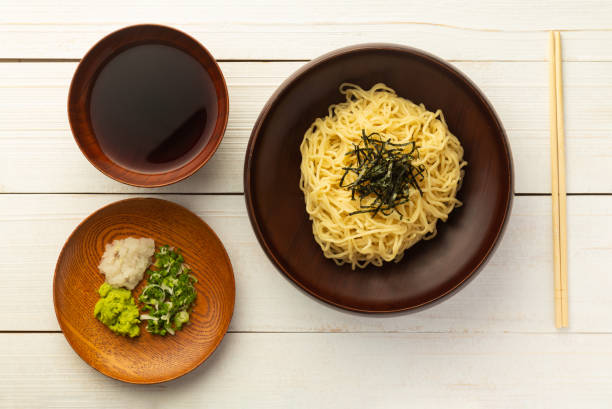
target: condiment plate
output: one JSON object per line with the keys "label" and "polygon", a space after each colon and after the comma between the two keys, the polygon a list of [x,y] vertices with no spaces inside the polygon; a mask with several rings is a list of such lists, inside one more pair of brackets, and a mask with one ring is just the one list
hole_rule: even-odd
{"label": "condiment plate", "polygon": [[[54,306],[60,326],[67,340],[80,357],[95,369],[108,376],[125,382],[147,384],[167,381],[181,376],[197,367],[209,357],[220,343],[228,328],[233,312],[235,296],[235,283],[231,263],[221,241],[207,224],[187,209],[168,201],[150,198],[134,198],[116,202],[98,210],[84,220],[69,237],[58,258],[53,283]],[[180,248],[198,281],[196,285],[198,296],[190,317],[190,324],[173,336],[158,337],[145,331],[145,323],[141,323],[141,336],[131,339],[113,333],[93,316],[94,306],[99,298],[97,291],[104,280],[97,267],[108,242],[130,236],[154,238],[157,246],[167,244]],[[133,292],[136,298],[147,280],[143,280]]]}

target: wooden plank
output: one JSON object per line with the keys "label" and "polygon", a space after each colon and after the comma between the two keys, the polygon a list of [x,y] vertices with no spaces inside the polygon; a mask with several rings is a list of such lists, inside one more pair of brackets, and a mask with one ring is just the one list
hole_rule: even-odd
{"label": "wooden plank", "polygon": [[[231,104],[228,131],[215,157],[199,172],[184,182],[160,189],[146,190],[125,186],[102,175],[86,161],[74,142],[67,123],[66,104],[68,86],[76,65],[72,63],[10,63],[0,64],[0,160],[0,192],[210,192],[215,193],[242,192],[243,159],[251,128],[266,100],[283,80],[303,64],[298,62],[270,63],[234,63],[221,63],[229,85]],[[550,193],[548,123],[546,62],[462,62],[454,64],[476,82],[493,103],[507,130],[513,150],[516,175],[516,191],[520,193]],[[612,172],[612,98],[612,63],[565,63],[568,188],[569,193],[612,193],[612,179],[605,176]]]}
{"label": "wooden plank", "polygon": [[[216,59],[264,60],[311,59],[338,48],[355,44],[376,42],[397,43],[422,49],[451,61],[546,61],[546,31],[483,31],[426,24],[311,24],[307,25],[219,23],[188,25],[173,22],[164,22],[189,34],[205,45]],[[46,25],[30,24],[0,25],[0,37],[6,40],[0,49],[0,59],[80,59],[96,42],[109,33],[130,24],[147,21],[137,18],[125,24],[75,25]],[[612,61],[612,50],[606,46],[612,39],[612,31],[568,31],[563,33],[564,61]],[[156,18],[156,23],[165,21]]]}
{"label": "wooden plank", "polygon": [[519,407],[571,409],[578,408],[608,408],[612,397],[612,355],[610,351],[612,335],[576,334],[255,334],[241,333],[227,335],[214,355],[202,366],[180,379],[159,385],[143,386],[125,384],[105,377],[86,365],[71,349],[61,334],[0,334],[0,407],[13,409],[39,407],[71,407],[106,408],[112,406],[145,408],[169,407],[184,408],[289,408],[405,408],[456,407],[513,409]]}
{"label": "wooden plank", "polygon": [[218,59],[298,59],[311,58],[336,48],[356,43],[381,41],[402,43],[425,49],[448,59],[473,60],[544,60],[546,56],[546,29],[572,30],[564,33],[564,57],[568,60],[612,60],[612,50],[606,46],[612,38],[612,32],[608,31],[612,5],[607,2],[593,2],[587,5],[569,0],[540,2],[499,0],[485,4],[475,1],[456,3],[439,0],[431,2],[380,2],[374,5],[368,0],[327,2],[322,0],[287,5],[281,1],[253,2],[245,0],[208,3],[185,1],[169,3],[159,0],[144,7],[119,1],[99,2],[68,1],[53,5],[41,0],[31,0],[4,5],[0,17],[1,58],[80,58],[95,42],[108,33],[127,25],[145,22],[152,22],[174,26],[189,33],[206,45]]}
{"label": "wooden plank", "polygon": [[138,21],[157,21],[165,23],[182,23],[187,25],[240,22],[253,25],[280,24],[288,25],[334,23],[346,24],[373,23],[394,25],[407,22],[424,23],[493,31],[510,30],[552,30],[607,29],[611,23],[608,18],[612,11],[612,4],[597,1],[577,2],[570,0],[546,0],[535,3],[525,0],[494,0],[484,4],[473,0],[457,3],[435,0],[425,3],[399,3],[392,0],[379,1],[374,5],[366,0],[340,0],[330,3],[324,0],[313,0],[307,3],[298,2],[288,7],[283,0],[262,1],[255,3],[248,0],[232,0],[221,2],[202,2],[195,0],[174,0],[171,5],[162,0],[147,1],[147,7],[119,0],[108,0],[102,4],[92,1],[66,0],[52,8],[46,0],[26,0],[3,6],[4,13],[0,16],[0,23],[9,25],[28,24],[80,25],[93,24],[133,24],[136,16]]}
{"label": "wooden plank", "polygon": [[[453,297],[434,307],[417,313],[374,316],[349,313],[316,301],[293,285],[278,272],[265,256],[253,234],[241,196],[163,195],[159,197],[179,203],[194,211],[215,229],[226,247],[235,269],[237,296],[231,331],[395,332],[399,331],[414,332],[547,332],[553,330],[553,289],[550,197],[516,197],[512,217],[500,247],[477,278]],[[0,245],[0,330],[21,331],[59,330],[52,306],[52,278],[56,260],[64,241],[81,220],[96,209],[108,203],[128,197],[121,195],[0,195],[0,230],[6,238]],[[609,318],[612,302],[608,290],[612,285],[612,277],[609,273],[609,261],[612,255],[612,237],[608,233],[612,228],[612,196],[572,196],[568,198],[570,332],[612,332],[612,322]]]}

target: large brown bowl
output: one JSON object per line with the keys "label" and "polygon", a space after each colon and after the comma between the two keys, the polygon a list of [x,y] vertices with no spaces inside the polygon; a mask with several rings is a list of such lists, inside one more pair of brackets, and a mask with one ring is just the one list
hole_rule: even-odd
{"label": "large brown bowl", "polygon": [[[306,291],[319,299],[340,307],[361,312],[393,312],[417,308],[440,299],[457,289],[481,268],[499,241],[510,212],[513,195],[513,174],[511,153],[504,129],[494,110],[480,90],[464,75],[447,63],[427,53],[404,46],[388,44],[364,44],[333,51],[305,65],[281,85],[265,106],[253,129],[246,154],[244,178],[247,209],[257,238],[272,262],[289,278]],[[342,82],[352,82],[366,89],[380,81],[395,89],[400,96],[425,105],[430,110],[442,109],[450,129],[461,140],[468,164],[465,179],[459,195],[465,206],[454,210],[446,223],[438,223],[438,235],[433,240],[421,242],[408,250],[400,263],[387,263],[383,266],[353,270],[347,265],[340,267],[324,257],[312,234],[312,226],[305,209],[304,197],[298,186],[301,160],[299,148],[306,130],[315,118],[326,115],[328,106],[344,99],[337,89]]]}
{"label": "large brown bowl", "polygon": [[[183,207],[168,201],[150,198],[133,198],[113,203],[98,210],[84,220],[69,237],[58,258],[53,281],[53,298],[56,315],[63,333],[75,352],[90,365],[107,376],[130,383],[148,384],[162,382],[177,378],[197,367],[211,355],[224,337],[232,317],[235,298],[235,283],[231,263],[222,243],[210,227],[196,215]],[[141,335],[131,339],[115,334],[94,317],[94,307],[99,298],[97,291],[104,281],[104,276],[99,273],[98,266],[107,243],[130,236],[154,238],[156,246],[167,244],[180,248],[196,279],[197,298],[190,315],[190,323],[175,335],[160,336],[147,333],[145,322],[141,323]],[[136,301],[146,283],[144,278],[132,293]]]}
{"label": "large brown bowl", "polygon": [[[159,25],[137,25],[124,28],[114,32],[101,39],[83,58],[77,68],[70,85],[68,101],[68,116],[73,135],[80,149],[90,163],[107,176],[126,184],[142,187],[158,187],[174,183],[186,178],[196,172],[213,156],[223,137],[227,124],[229,112],[229,103],[228,92],[224,77],[214,58],[205,47],[188,35],[175,29]],[[217,114],[214,127],[209,139],[196,156],[187,161],[181,162],[170,170],[158,173],[143,173],[114,162],[101,148],[93,129],[90,117],[90,103],[91,91],[98,74],[107,62],[118,53],[130,47],[144,44],[158,44],[167,45],[185,52],[199,62],[207,72],[213,84],[217,102]]]}

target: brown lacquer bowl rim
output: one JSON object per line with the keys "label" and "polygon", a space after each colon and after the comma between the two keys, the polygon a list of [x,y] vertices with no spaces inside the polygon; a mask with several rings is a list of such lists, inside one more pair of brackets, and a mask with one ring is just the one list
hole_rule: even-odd
{"label": "brown lacquer bowl rim", "polygon": [[[327,53],[307,63],[296,71],[283,82],[272,95],[266,103],[256,121],[250,136],[245,156],[244,175],[244,185],[246,206],[250,221],[259,242],[267,256],[282,273],[296,285],[315,298],[342,309],[361,313],[374,314],[396,313],[406,311],[416,311],[423,308],[432,306],[454,294],[468,282],[475,277],[485,264],[488,258],[497,247],[505,231],[512,206],[514,191],[514,179],[513,162],[508,140],[505,130],[498,116],[490,102],[481,90],[462,72],[445,61],[429,53],[419,49],[403,45],[390,43],[364,43],[344,47]],[[502,221],[494,238],[486,250],[482,252],[482,257],[475,267],[456,285],[444,292],[423,302],[413,305],[407,305],[397,308],[389,308],[373,309],[354,306],[335,301],[312,290],[295,277],[294,273],[290,271],[280,262],[275,253],[268,244],[266,236],[263,232],[258,219],[253,201],[252,178],[251,172],[255,154],[255,148],[262,128],[269,113],[291,86],[312,70],[323,64],[344,56],[369,51],[388,51],[398,53],[403,53],[423,59],[438,66],[449,75],[459,80],[465,85],[479,98],[496,127],[496,133],[500,136],[507,160],[508,174],[508,189],[505,208]]]}
{"label": "brown lacquer bowl rim", "polygon": [[[166,186],[179,182],[193,175],[207,163],[215,154],[224,136],[227,126],[229,115],[229,95],[227,85],[222,71],[214,57],[199,41],[185,32],[169,26],[148,23],[127,26],[113,31],[97,41],[87,52],[78,64],[69,87],[67,106],[68,117],[72,135],[80,150],[87,160],[99,171],[115,181],[136,187],[151,188]],[[218,115],[222,115],[220,128],[215,130],[208,141],[194,158],[178,167],[165,172],[155,173],[143,173],[125,168],[109,159],[116,167],[133,176],[128,179],[119,172],[108,171],[101,166],[95,158],[88,154],[81,141],[79,132],[71,113],[71,100],[76,98],[75,94],[77,74],[82,67],[87,64],[96,50],[102,43],[113,39],[116,35],[128,30],[138,30],[160,30],[170,34],[181,36],[197,46],[203,57],[211,63],[220,81],[222,96],[217,98]],[[116,51],[141,44],[150,43],[151,41],[140,41],[135,39],[126,43],[118,45]],[[97,65],[93,77],[97,76],[100,70],[108,61],[108,59]],[[200,153],[209,146],[213,147],[208,155],[200,158]],[[174,46],[172,42],[160,38],[159,43]],[[170,178],[162,176],[173,174]],[[188,170],[193,164],[197,165]]]}

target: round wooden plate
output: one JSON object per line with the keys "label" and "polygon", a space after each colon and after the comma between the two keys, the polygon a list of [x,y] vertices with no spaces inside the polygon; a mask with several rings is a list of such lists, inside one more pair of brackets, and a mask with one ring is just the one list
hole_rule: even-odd
{"label": "round wooden plate", "polygon": [[[55,311],[61,328],[67,340],[80,357],[97,370],[106,375],[125,382],[142,384],[164,382],[181,376],[194,369],[210,356],[221,341],[228,328],[234,308],[235,286],[232,266],[223,245],[210,227],[192,212],[172,202],[149,198],[135,198],[116,202],[98,210],[84,220],[69,237],[59,256],[54,276],[53,289]],[[94,307],[99,298],[97,291],[104,279],[97,266],[108,242],[130,236],[154,238],[156,246],[168,244],[181,249],[196,278],[197,299],[191,315],[191,324],[175,334],[163,337],[149,334],[141,323],[141,336],[132,339],[114,334],[93,316]],[[146,277],[133,292],[135,300],[146,283]]]}
{"label": "round wooden plate", "polygon": [[[322,300],[343,308],[363,312],[393,312],[417,308],[438,300],[457,289],[479,270],[498,243],[509,216],[513,193],[513,174],[510,148],[502,125],[490,103],[471,81],[451,65],[425,52],[404,46],[389,44],[364,44],[333,51],[305,65],[282,84],[263,109],[253,129],[247,150],[244,173],[245,198],[250,219],[260,243],[271,260],[284,274],[306,291]],[[350,266],[339,267],[325,257],[313,237],[311,223],[305,210],[304,196],[299,188],[301,155],[299,149],[305,132],[315,118],[327,115],[329,106],[344,99],[337,89],[342,82],[355,83],[366,89],[381,81],[395,89],[398,94],[417,103],[424,103],[429,110],[442,109],[450,129],[461,140],[467,161],[466,176],[458,197],[465,204],[451,213],[447,223],[438,222],[438,234],[434,239],[421,242],[408,250],[400,263],[386,263],[382,268],[371,266],[365,269],[351,270]]]}

